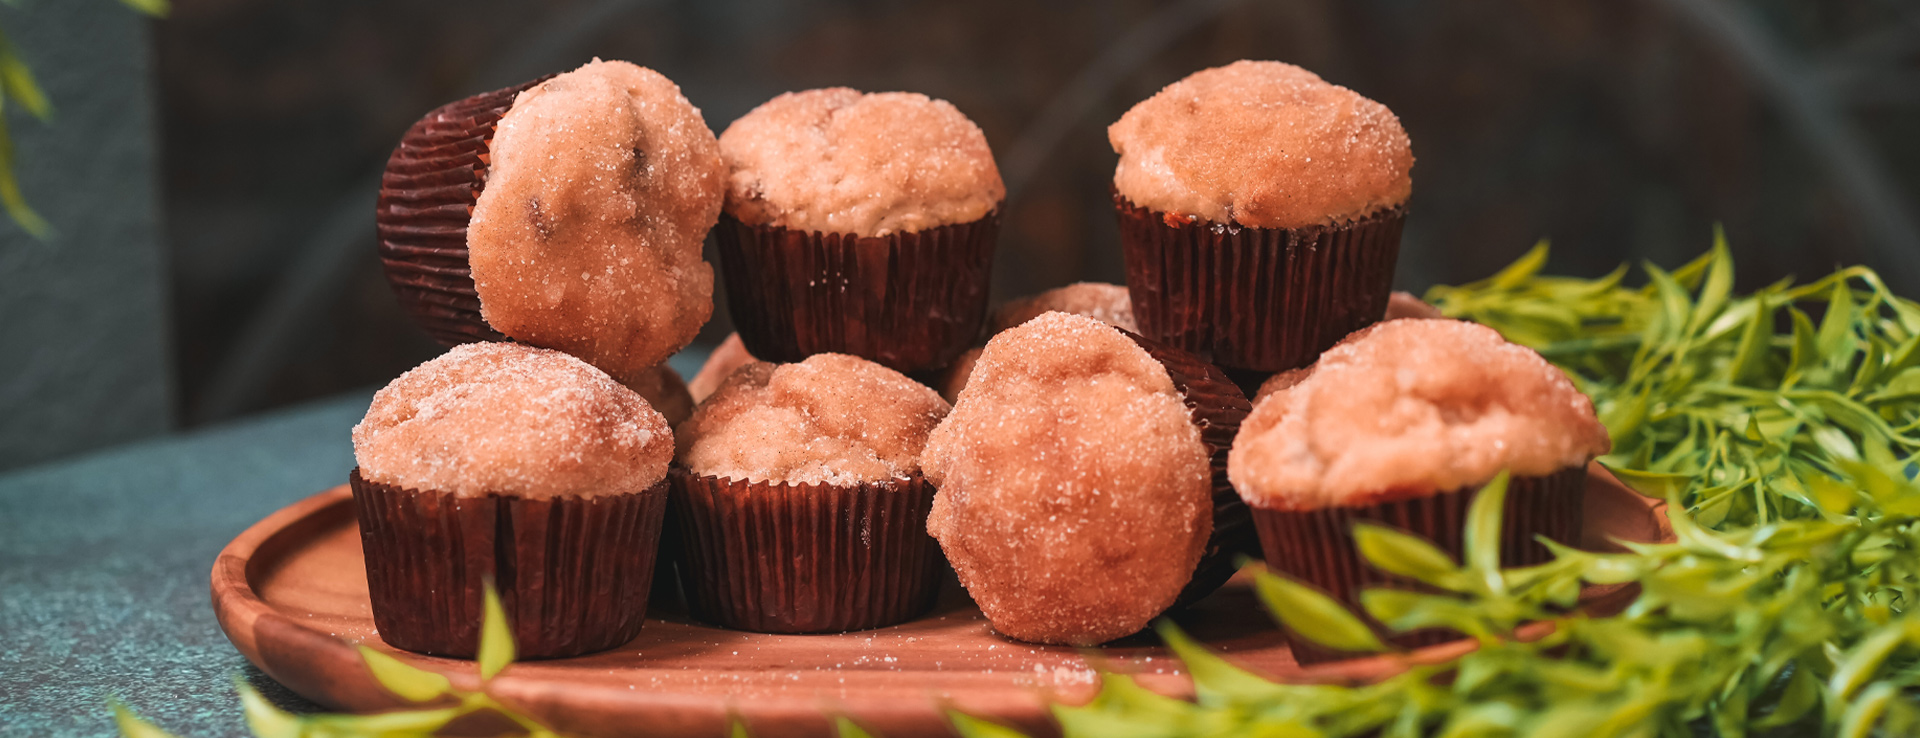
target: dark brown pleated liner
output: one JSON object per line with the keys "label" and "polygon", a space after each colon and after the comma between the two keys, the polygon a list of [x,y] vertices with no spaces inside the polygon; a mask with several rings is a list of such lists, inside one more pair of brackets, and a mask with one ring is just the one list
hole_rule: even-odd
{"label": "dark brown pleated liner", "polygon": [[1174,603],[1174,609],[1193,603],[1220,588],[1237,570],[1240,556],[1259,556],[1259,543],[1248,507],[1231,485],[1227,473],[1228,452],[1251,405],[1242,392],[1218,368],[1185,351],[1164,346],[1122,329],[1124,333],[1166,369],[1208,448],[1212,473],[1213,527],[1204,552],[1191,579]]}
{"label": "dark brown pleated liner", "polygon": [[[1269,569],[1314,586],[1349,605],[1364,618],[1359,595],[1366,588],[1430,589],[1421,584],[1372,568],[1357,551],[1350,531],[1355,520],[1373,521],[1422,536],[1458,561],[1463,560],[1465,519],[1478,487],[1357,508],[1331,508],[1301,512],[1252,508]],[[1534,539],[1536,535],[1560,542],[1581,541],[1586,467],[1579,466],[1541,477],[1512,477],[1504,510],[1501,549],[1503,567],[1530,566],[1552,560],[1550,551]],[[1459,638],[1460,634],[1440,628],[1395,634],[1368,619],[1385,641],[1403,648],[1416,648]],[[1352,657],[1347,653],[1330,650],[1290,635],[1296,661],[1305,664]]]}
{"label": "dark brown pleated liner", "polygon": [[1150,339],[1205,356],[1219,366],[1270,373],[1305,366],[1346,335],[1381,319],[1390,295],[1405,210],[1402,205],[1344,224],[1287,229],[1266,229],[1186,221],[1140,207],[1116,192],[1113,196],[1119,220],[1128,287],[1140,333]]}
{"label": "dark brown pleated liner", "polygon": [[1000,216],[998,209],[979,220],[875,238],[747,225],[723,212],[715,232],[731,317],[747,349],[759,360],[794,363],[814,354],[830,352],[860,356],[905,373],[945,367],[968,348],[979,333],[988,309],[988,288]]}
{"label": "dark brown pleated liner", "polygon": [[502,496],[464,497],[442,492],[420,491],[366,481],[355,469],[350,479],[358,515],[374,619],[380,638],[397,648],[440,656],[471,658],[476,653],[483,614],[483,581],[491,576],[510,620],[519,657],[531,659],[571,656],[612,648],[632,640],[642,627],[668,493],[666,479],[642,493],[544,500]]}
{"label": "dark brown pleated liner", "polygon": [[518,93],[548,79],[551,75],[519,85],[462,99],[435,109],[408,129],[391,156],[382,179],[376,213],[380,255],[390,284],[404,309],[433,337],[448,346],[475,341],[507,340],[484,321],[469,266],[466,236],[474,205],[484,185],[490,158],[488,148],[498,122],[512,105]]}
{"label": "dark brown pleated liner", "polygon": [[682,527],[681,577],[691,615],[726,628],[771,633],[822,633],[869,629],[904,622],[927,612],[936,597],[943,558],[925,526],[936,489],[917,474],[910,479],[850,486],[753,482],[698,474],[676,467],[670,474],[673,510]]}

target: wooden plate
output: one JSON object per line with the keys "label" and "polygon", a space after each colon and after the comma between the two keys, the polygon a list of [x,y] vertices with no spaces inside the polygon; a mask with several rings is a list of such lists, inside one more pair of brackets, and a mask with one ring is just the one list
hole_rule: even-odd
{"label": "wooden plate", "polygon": [[[761,738],[829,734],[833,715],[844,714],[885,736],[946,734],[945,707],[1011,723],[1039,735],[1055,733],[1045,706],[1051,701],[1084,702],[1098,689],[1095,666],[1134,674],[1145,687],[1170,695],[1191,696],[1191,684],[1178,663],[1148,634],[1088,650],[1020,644],[996,636],[961,588],[950,582],[933,614],[900,626],[838,635],[769,636],[707,627],[680,615],[674,602],[659,605],[635,640],[616,650],[577,658],[514,664],[493,682],[491,691],[563,731],[604,737],[721,735],[735,716]],[[362,643],[450,677],[458,687],[478,686],[472,662],[396,652],[376,637],[351,494],[344,485],[307,498],[255,524],[223,549],[212,572],[213,603],[222,627],[237,649],[267,674],[301,695],[334,709],[363,712],[402,706],[375,682],[352,646]],[[1415,661],[1447,659],[1474,647],[1467,641],[1444,644],[1417,652],[1300,667],[1245,581],[1238,579],[1175,619],[1188,633],[1247,668],[1283,681],[1356,681],[1382,678]],[[1596,466],[1587,493],[1588,548],[1611,548],[1608,539],[1671,540],[1661,505],[1633,493]],[[1583,594],[1591,608],[1602,611],[1624,607],[1632,593],[1595,588]]]}

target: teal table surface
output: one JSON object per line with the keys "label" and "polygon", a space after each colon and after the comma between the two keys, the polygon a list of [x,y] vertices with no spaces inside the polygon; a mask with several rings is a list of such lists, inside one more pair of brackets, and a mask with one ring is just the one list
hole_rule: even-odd
{"label": "teal table surface", "polygon": [[[372,388],[222,426],[135,443],[80,457],[0,474],[0,660],[0,736],[48,738],[114,735],[108,700],[115,697],[182,738],[248,736],[234,690],[235,678],[250,682],[283,706],[306,712],[317,709],[247,664],[220,631],[210,605],[209,574],[218,551],[248,526],[281,507],[343,482],[354,463],[348,430],[365,414]],[[674,358],[674,367],[690,378],[705,356],[691,349]]]}

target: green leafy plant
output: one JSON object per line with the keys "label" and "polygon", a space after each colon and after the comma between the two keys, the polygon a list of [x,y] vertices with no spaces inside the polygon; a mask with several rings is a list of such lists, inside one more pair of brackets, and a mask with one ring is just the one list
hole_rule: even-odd
{"label": "green leafy plant", "polygon": [[[30,68],[19,56],[11,41],[0,30],[0,204],[14,223],[30,234],[42,238],[51,233],[51,226],[28,205],[15,174],[13,142],[4,112],[8,103],[16,105],[44,123],[50,123],[54,112],[52,104],[37,82]],[[122,4],[150,16],[163,17],[170,12],[169,0],[119,0]],[[20,0],[3,0],[8,5],[18,7]]]}
{"label": "green leafy plant", "polygon": [[[1719,239],[1708,254],[1671,273],[1645,264],[1646,286],[1624,287],[1625,267],[1596,281],[1538,276],[1549,252],[1543,244],[1494,277],[1466,286],[1434,288],[1427,297],[1449,315],[1483,322],[1555,361],[1591,396],[1616,445],[1604,462],[1635,489],[1667,500],[1676,543],[1629,545],[1630,553],[1597,555],[1554,544],[1555,560],[1526,569],[1498,570],[1486,535],[1499,505],[1483,494],[1470,515],[1468,561],[1458,565],[1420,539],[1376,526],[1356,530],[1357,545],[1373,565],[1430,584],[1439,594],[1373,589],[1362,596],[1367,614],[1397,630],[1444,626],[1478,638],[1480,648],[1448,663],[1412,666],[1397,676],[1366,686],[1275,684],[1240,669],[1162,624],[1161,633],[1189,667],[1199,699],[1192,703],[1148,693],[1123,676],[1111,676],[1092,704],[1055,709],[1068,736],[1487,736],[1904,735],[1920,728],[1920,709],[1908,694],[1920,683],[1920,613],[1910,614],[1909,594],[1920,580],[1920,487],[1911,482],[1920,400],[1920,306],[1892,294],[1870,269],[1850,268],[1805,285],[1782,282],[1736,297],[1731,257]],[[1331,647],[1375,651],[1358,619],[1305,587],[1261,573],[1259,592],[1294,633]],[[1625,612],[1603,617],[1568,611],[1584,585],[1630,584],[1641,592]],[[1527,622],[1551,629],[1530,639],[1517,636]]]}

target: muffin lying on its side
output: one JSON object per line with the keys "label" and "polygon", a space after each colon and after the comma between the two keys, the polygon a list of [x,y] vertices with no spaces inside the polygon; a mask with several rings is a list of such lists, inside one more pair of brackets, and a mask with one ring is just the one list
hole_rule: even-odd
{"label": "muffin lying on its side", "polygon": [[1245,509],[1224,482],[1225,449],[1248,405],[1230,381],[1186,353],[1153,345],[1091,318],[1051,311],[990,340],[953,412],[929,438],[923,467],[939,490],[928,525],[970,593],[999,633],[1022,641],[1089,646],[1132,634],[1181,599],[1196,599],[1223,583],[1252,539]]}

